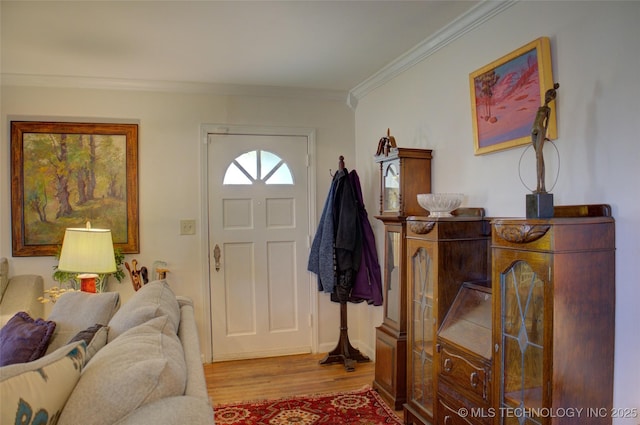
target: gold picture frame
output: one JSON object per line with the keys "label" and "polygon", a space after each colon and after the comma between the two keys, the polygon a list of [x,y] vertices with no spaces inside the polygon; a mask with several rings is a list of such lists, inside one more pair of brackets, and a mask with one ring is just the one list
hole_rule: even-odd
{"label": "gold picture frame", "polygon": [[[553,81],[549,38],[541,37],[469,74],[475,155],[490,153],[531,143],[531,129],[538,108],[544,104],[545,92],[553,87]],[[553,141],[557,136],[555,108],[552,107],[548,122],[547,138]]]}
{"label": "gold picture frame", "polygon": [[56,255],[62,242],[66,227],[84,227],[88,220],[94,228],[111,228],[115,248],[124,253],[139,253],[138,192],[138,124],[79,123],[69,122],[11,121],[11,184],[12,248],[13,256],[45,256]]}

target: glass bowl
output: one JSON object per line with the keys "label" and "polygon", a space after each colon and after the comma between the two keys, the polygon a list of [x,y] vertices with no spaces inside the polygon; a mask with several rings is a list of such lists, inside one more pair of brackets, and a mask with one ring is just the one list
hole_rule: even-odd
{"label": "glass bowl", "polygon": [[464,195],[460,193],[429,193],[427,194],[418,194],[417,198],[419,205],[430,213],[428,217],[450,217],[452,216],[451,212],[459,207],[463,201]]}

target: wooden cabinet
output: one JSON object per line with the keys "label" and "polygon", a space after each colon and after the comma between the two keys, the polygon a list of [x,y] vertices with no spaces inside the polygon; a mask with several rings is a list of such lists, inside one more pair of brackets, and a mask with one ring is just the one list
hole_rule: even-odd
{"label": "wooden cabinet", "polygon": [[[615,299],[615,244],[614,221],[610,216],[573,218],[566,216],[549,219],[493,219],[492,224],[492,277],[494,305],[493,330],[493,387],[496,411],[495,424],[611,424],[611,416],[587,415],[589,407],[610,410],[612,406],[613,384]],[[582,408],[582,414],[573,416],[556,414],[564,409],[575,411]],[[556,208],[556,216],[564,215],[565,210]]]}
{"label": "wooden cabinet", "polygon": [[380,206],[378,219],[384,223],[384,250],[383,275],[384,315],[382,324],[376,329],[376,365],[373,386],[395,410],[400,410],[406,401],[407,285],[405,264],[406,258],[406,215],[417,214],[425,211],[417,204],[417,194],[431,192],[431,150],[417,149],[393,148],[375,158],[380,165]]}
{"label": "wooden cabinet", "polygon": [[[438,361],[443,359],[436,356],[436,334],[460,289],[463,282],[487,280],[489,268],[488,260],[489,234],[488,222],[483,218],[484,213],[483,209],[465,209],[463,214],[448,218],[411,217],[407,219],[406,255],[407,261],[408,302],[407,309],[408,326],[407,339],[407,402],[404,406],[405,424],[420,424],[433,423],[440,408],[437,404],[438,378]],[[455,354],[456,350],[453,345],[446,351]]]}

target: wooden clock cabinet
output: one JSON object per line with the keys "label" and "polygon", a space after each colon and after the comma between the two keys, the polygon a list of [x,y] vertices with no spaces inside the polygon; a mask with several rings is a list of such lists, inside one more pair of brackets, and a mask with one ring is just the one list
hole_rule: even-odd
{"label": "wooden clock cabinet", "polygon": [[380,168],[380,203],[378,219],[384,223],[384,249],[383,276],[384,315],[382,324],[376,328],[376,360],[374,381],[372,385],[394,409],[400,410],[406,400],[406,375],[407,285],[405,261],[406,255],[406,217],[426,212],[417,204],[417,193],[431,193],[431,150],[399,148],[395,147],[374,157]]}

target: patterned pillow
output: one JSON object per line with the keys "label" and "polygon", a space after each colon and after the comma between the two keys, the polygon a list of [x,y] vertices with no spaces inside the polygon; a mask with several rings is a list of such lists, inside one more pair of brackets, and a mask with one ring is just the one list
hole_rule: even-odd
{"label": "patterned pillow", "polygon": [[46,321],[42,319],[33,319],[27,312],[18,312],[12,317],[0,331],[0,366],[4,366],[19,363],[31,362],[41,357],[45,354],[51,338],[56,327],[56,323],[52,321]]}
{"label": "patterned pillow", "polygon": [[5,424],[31,423],[56,424],[66,401],[78,382],[85,363],[86,345],[84,340],[67,345],[52,353],[33,362],[10,365],[0,368],[0,423]]}

